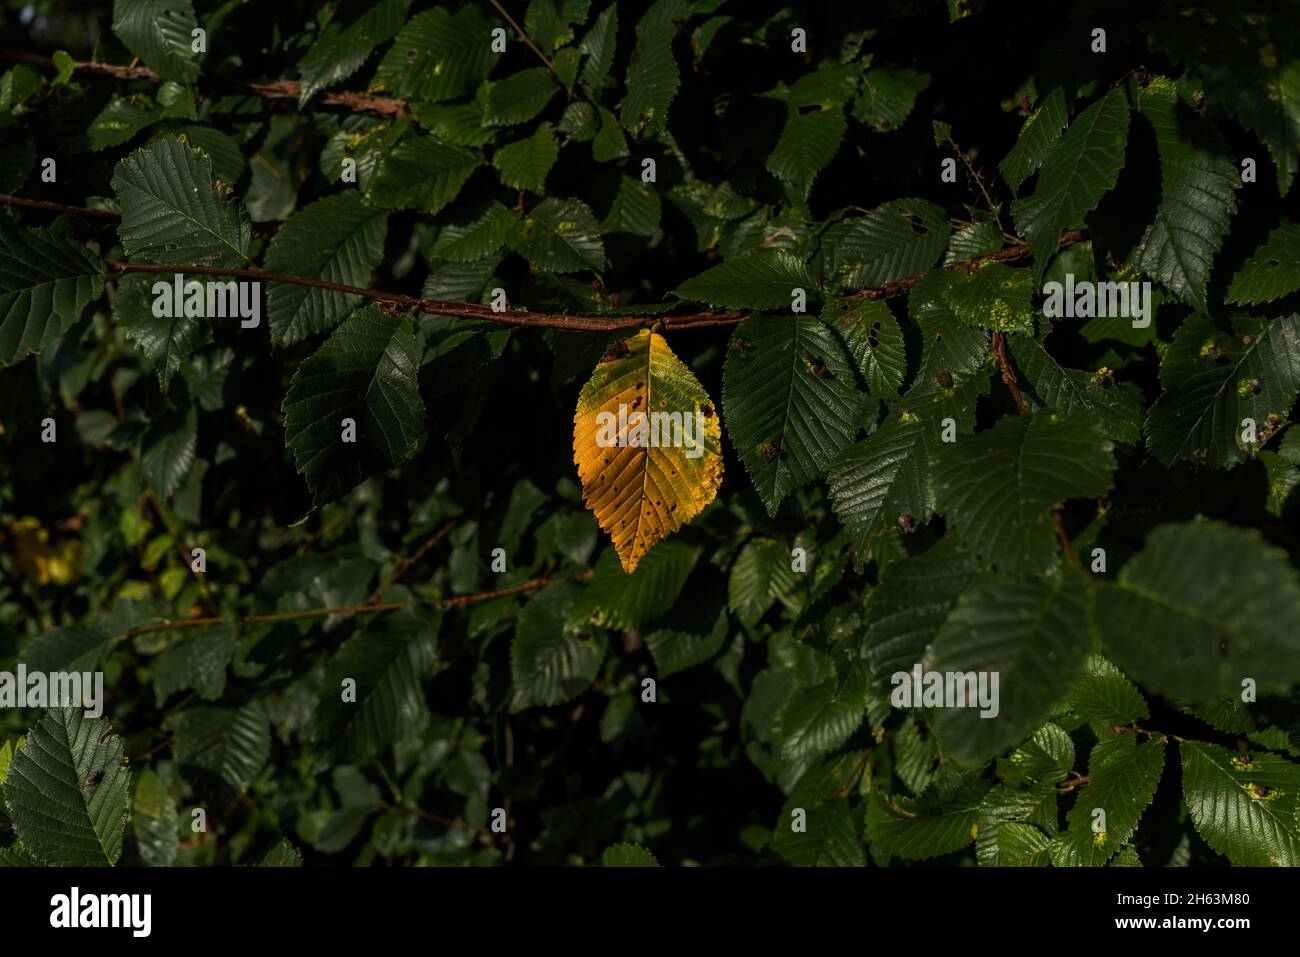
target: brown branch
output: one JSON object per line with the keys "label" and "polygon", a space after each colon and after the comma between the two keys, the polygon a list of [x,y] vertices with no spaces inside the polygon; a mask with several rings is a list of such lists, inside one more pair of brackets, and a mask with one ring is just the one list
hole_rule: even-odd
{"label": "brown branch", "polygon": [[[346,616],[402,610],[421,604],[414,601],[375,603],[368,601],[360,605],[241,616],[237,620],[242,624],[252,624],[321,618],[336,614]],[[531,580],[504,589],[438,600],[435,604],[442,608],[456,608],[539,589],[560,580],[548,577]],[[170,630],[218,624],[228,620],[220,616],[207,616],[187,619],[165,619],[159,622],[126,630],[115,636],[114,640],[120,642],[140,635]],[[589,570],[576,576],[572,580],[579,582],[589,581],[591,574]]]}
{"label": "brown branch", "polygon": [[[201,92],[211,95],[248,94],[267,99],[299,99],[302,85],[296,81],[280,79],[251,79],[235,77],[204,77],[199,80],[198,87]],[[368,95],[349,91],[323,91],[319,97],[319,104],[382,117],[397,117],[408,112],[407,104],[401,100],[389,97]],[[93,77],[118,80],[145,80],[156,84],[162,82],[162,78],[148,67],[124,66],[88,61],[74,62],[74,72]],[[0,51],[0,61],[21,62],[48,69],[57,69],[52,59],[36,54],[14,51]]]}
{"label": "brown branch", "polygon": [[512,17],[497,0],[488,0],[498,12],[516,32],[521,40],[529,47],[548,68],[554,72],[555,68],[554,63],[541,51],[518,23]]}
{"label": "brown branch", "polygon": [[366,604],[375,603],[387,589],[396,583],[407,571],[413,565],[422,559],[426,553],[455,528],[455,522],[448,522],[430,536],[413,554],[402,560],[395,572],[367,598]]}
{"label": "brown branch", "polygon": [[[120,223],[121,214],[114,211],[67,205],[0,194],[0,205],[6,205],[64,214],[101,218]],[[280,220],[252,223],[252,228],[255,233],[266,235],[275,233],[281,225]]]}
{"label": "brown branch", "polygon": [[1062,506],[1058,505],[1052,509],[1052,518],[1057,537],[1068,562],[1076,567],[1080,565],[1079,559],[1065,531],[1062,514],[1063,510]]}
{"label": "brown branch", "polygon": [[1019,389],[1016,377],[1009,360],[1003,335],[1001,331],[994,331],[991,340],[991,351],[998,365],[1002,380],[1006,385],[1014,400],[1020,415],[1028,414],[1028,405]]}
{"label": "brown branch", "polygon": [[383,804],[378,807],[384,811],[416,816],[449,827],[459,828],[483,834],[492,834],[489,829],[470,824],[464,821],[447,818],[418,808],[409,808],[397,805]]}

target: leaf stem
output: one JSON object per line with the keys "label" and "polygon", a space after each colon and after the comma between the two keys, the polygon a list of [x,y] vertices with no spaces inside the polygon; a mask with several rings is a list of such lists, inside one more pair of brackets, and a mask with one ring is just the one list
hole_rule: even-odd
{"label": "leaf stem", "polygon": [[515,31],[520,38],[553,73],[555,70],[554,62],[547,57],[522,28],[504,8],[498,0],[488,0],[491,4]]}

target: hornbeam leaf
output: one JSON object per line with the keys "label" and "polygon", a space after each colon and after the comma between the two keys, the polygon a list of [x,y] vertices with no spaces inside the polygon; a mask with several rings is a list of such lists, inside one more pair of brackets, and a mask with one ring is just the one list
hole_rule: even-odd
{"label": "hornbeam leaf", "polygon": [[439,142],[430,136],[404,140],[384,157],[365,188],[363,199],[366,204],[391,209],[415,208],[431,214],[439,212],[455,198],[466,181],[482,161],[480,154],[472,149]]}
{"label": "hornbeam leaf", "polygon": [[870,395],[886,399],[894,399],[902,385],[907,369],[907,359],[902,331],[887,305],[881,300],[859,299],[842,301],[837,304],[828,303],[821,316],[836,329],[863,378]]}
{"label": "hornbeam leaf", "polygon": [[653,854],[640,845],[628,843],[622,843],[609,846],[601,856],[601,867],[657,867],[661,866]]}
{"label": "hornbeam leaf", "polygon": [[[272,239],[266,257],[267,270],[357,287],[368,287],[371,275],[382,258],[388,219],[388,212],[363,205],[357,191],[351,190],[316,201],[288,218]],[[361,297],[295,284],[267,282],[267,312],[272,342],[283,347],[332,329],[361,302]]]}
{"label": "hornbeam leaf", "polygon": [[115,865],[121,855],[128,814],[128,797],[131,773],[125,761],[121,737],[111,733],[111,726],[107,720],[87,718],[81,708],[51,709],[29,734],[13,758],[3,783],[5,805],[15,831],[24,848],[49,866],[85,867]]}
{"label": "hornbeam leaf", "polygon": [[511,648],[512,713],[529,707],[556,705],[575,697],[591,686],[598,673],[607,649],[607,641],[602,633],[591,634],[569,621],[581,589],[570,582],[561,582],[544,588],[530,600],[519,615]]}
{"label": "hornbeam leaf", "polygon": [[546,177],[558,157],[559,150],[551,123],[542,123],[532,136],[500,148],[493,157],[493,164],[497,170],[502,184],[512,189],[540,192],[544,189]]}
{"label": "hornbeam leaf", "polygon": [[862,423],[867,398],[857,388],[849,358],[830,327],[813,316],[754,316],[738,325],[730,340],[724,367],[723,406],[729,433],[755,488],[771,516],[785,496],[822,474],[836,455],[853,441]]}
{"label": "hornbeam leaf", "polygon": [[541,271],[561,273],[580,271],[587,268],[600,273],[606,266],[605,251],[598,224],[590,208],[582,200],[548,197],[527,213],[521,232],[514,237],[513,247]]}
{"label": "hornbeam leaf", "polygon": [[843,109],[837,105],[823,110],[803,113],[793,108],[778,142],[767,160],[767,168],[800,196],[806,199],[819,172],[831,162],[839,148],[847,127]]}
{"label": "hornbeam leaf", "polygon": [[1024,336],[1010,336],[1007,340],[1013,362],[1019,374],[1021,392],[1032,412],[1048,407],[1066,415],[1078,409],[1088,410],[1098,418],[1107,436],[1115,442],[1136,444],[1140,441],[1143,422],[1144,400],[1141,391],[1131,383],[1116,383],[1106,375],[1062,367],[1048,352],[1043,339]]}
{"label": "hornbeam leaf", "polygon": [[298,65],[301,82],[299,106],[303,107],[318,92],[346,79],[360,69],[378,45],[392,38],[401,28],[411,0],[376,0],[378,1],[344,28],[335,19],[320,33]]}
{"label": "hornbeam leaf", "polygon": [[1170,83],[1164,82],[1138,88],[1134,110],[1154,126],[1160,165],[1160,204],[1133,254],[1133,266],[1199,309],[1205,309],[1205,290],[1213,262],[1236,208],[1234,191],[1241,187],[1239,172],[1223,148],[1214,144],[1202,145],[1201,141],[1209,139],[1202,122],[1184,105]]}
{"label": "hornbeam leaf", "polygon": [[803,289],[806,293],[814,290],[815,280],[804,263],[790,253],[778,249],[727,260],[686,281],[672,294],[679,298],[703,302],[716,306],[755,308],[778,308],[791,306],[795,289]]}
{"label": "hornbeam leaf", "polygon": [[573,449],[586,503],[603,530],[610,535],[624,569],[630,574],[653,546],[699,514],[716,496],[722,477],[721,431],[717,412],[703,388],[687,366],[678,359],[661,336],[644,329],[636,336],[612,342],[580,393],[574,419]]}
{"label": "hornbeam leaf", "polygon": [[452,13],[444,6],[437,6],[415,16],[400,31],[376,71],[374,85],[399,98],[426,103],[438,103],[472,93],[489,74],[500,57],[490,49],[490,32],[495,24],[474,4]]}
{"label": "hornbeam leaf", "polygon": [[1013,201],[1012,212],[1018,230],[1033,249],[1035,285],[1045,269],[1050,255],[1057,251],[1062,230],[1081,224],[1084,217],[1116,183],[1124,161],[1129,119],[1129,112],[1122,89],[1115,88],[1079,115],[1045,159],[1033,195]]}
{"label": "hornbeam leaf", "polygon": [[1102,496],[1110,489],[1115,465],[1110,443],[1096,418],[1082,411],[1067,416],[1039,412],[1032,416],[1006,417],[990,429],[959,440],[939,462],[936,478],[940,509],[952,528],[984,561],[1008,573],[1045,574],[1057,565],[1058,554],[1050,511],[1055,504],[1073,498]]}
{"label": "hornbeam leaf", "polygon": [[551,71],[544,67],[534,67],[519,72],[489,85],[485,96],[483,121],[485,126],[506,126],[524,123],[536,116],[560,89]]}
{"label": "hornbeam leaf", "polygon": [[573,607],[567,620],[580,630],[588,626],[618,629],[639,629],[663,615],[672,607],[699,557],[700,549],[677,539],[671,539],[649,552],[631,575],[625,571],[615,549],[604,549],[596,563],[591,581]]}
{"label": "hornbeam leaf", "polygon": [[201,707],[188,709],[176,715],[172,721],[175,737],[173,748],[177,764],[217,775],[234,788],[242,790],[248,787],[271,756],[271,729],[264,705],[258,700],[239,708]]}
{"label": "hornbeam leaf", "polygon": [[1018,191],[1028,177],[1041,166],[1056,145],[1062,132],[1068,124],[1068,111],[1064,94],[1060,87],[1054,87],[1043,101],[1026,119],[1018,135],[1016,144],[999,165],[999,170],[1011,189]]}
{"label": "hornbeam leaf", "polygon": [[223,198],[214,185],[211,158],[179,138],[169,136],[158,140],[118,161],[111,181],[123,214],[117,232],[127,255],[151,263],[181,263],[212,266],[243,266],[250,262],[251,226],[243,204]]}
{"label": "hornbeam leaf", "polygon": [[1217,695],[1240,695],[1243,677],[1255,679],[1259,694],[1288,693],[1300,678],[1300,633],[1293,625],[1300,620],[1300,583],[1283,550],[1266,543],[1257,532],[1230,527],[1214,521],[1160,526],[1147,537],[1146,547],[1123,567],[1117,584],[1104,587],[1098,603],[1098,624],[1109,654],[1125,672],[1151,689],[1187,703],[1203,702]]}
{"label": "hornbeam leaf", "polygon": [[[428,711],[420,682],[431,670],[437,654],[437,639],[441,618],[437,608],[413,607],[399,611],[378,624],[373,623],[343,643],[329,666],[329,677],[312,719],[311,738],[321,747],[316,766],[321,771],[338,763],[362,763],[379,755],[394,743],[419,731]],[[356,700],[347,703],[341,699],[340,688],[345,679],[355,680]]]}
{"label": "hornbeam leaf", "polygon": [[1265,242],[1235,275],[1225,298],[1226,302],[1250,305],[1269,302],[1300,290],[1300,225],[1287,222],[1272,231]]}
{"label": "hornbeam leaf", "polygon": [[1249,867],[1277,866],[1288,867],[1300,866],[1300,765],[1273,754],[1230,751],[1217,745],[1191,740],[1180,743],[1184,797],[1195,828],[1209,846],[1238,866]]}
{"label": "hornbeam leaf", "polygon": [[192,32],[198,25],[191,0],[114,0],[112,30],[127,48],[163,79],[191,82],[199,78],[200,68],[192,49]]}
{"label": "hornbeam leaf", "polygon": [[284,400],[285,444],[292,451],[297,469],[304,476],[316,508],[335,499],[372,474],[400,465],[414,454],[424,436],[424,406],[419,394],[418,377],[420,354],[412,317],[394,318],[372,305],[349,317],[314,354],[299,365]]}
{"label": "hornbeam leaf", "polygon": [[[1165,739],[1157,734],[1139,745],[1136,733],[1102,737],[1094,747],[1088,762],[1088,783],[1081,790],[1075,806],[1067,815],[1068,829],[1053,839],[1050,850],[1053,864],[1057,866],[1102,866],[1134,835],[1143,812],[1154,796],[1163,769],[1165,757]],[[1105,811],[1104,819],[1094,816],[1094,808]]]}
{"label": "hornbeam leaf", "polygon": [[176,802],[168,792],[164,783],[154,770],[146,767],[136,775],[131,811],[132,827],[141,860],[147,866],[169,867],[173,865],[179,849],[179,842],[177,826],[179,816]]}
{"label": "hornbeam leaf", "polygon": [[868,800],[866,821],[868,842],[873,848],[907,860],[932,858],[957,850],[971,843],[974,838],[981,802],[990,789],[988,784],[973,776],[965,778],[953,773],[933,783],[915,800],[900,796],[888,801],[882,790],[874,787]]}
{"label": "hornbeam leaf", "polygon": [[827,229],[822,237],[822,268],[827,284],[846,289],[883,286],[889,282],[922,272],[934,265],[944,252],[951,230],[945,211],[934,203],[922,199],[908,198],[885,203],[864,216],[846,219]]}
{"label": "hornbeam leaf", "polygon": [[[943,624],[923,663],[926,671],[997,676],[998,690],[987,699],[994,704],[986,707],[983,700],[967,698],[965,706],[947,707],[929,712],[931,725],[947,751],[964,762],[980,762],[1019,742],[1040,726],[1073,679],[1081,674],[1092,640],[1088,623],[1093,592],[1084,572],[1069,571],[1055,579],[1012,580],[993,578],[964,593]],[[961,686],[966,695],[977,689]]]}
{"label": "hornbeam leaf", "polygon": [[626,77],[627,94],[623,99],[620,111],[620,120],[623,126],[634,133],[653,133],[665,128],[669,107],[680,84],[679,70],[673,54],[672,46],[676,31],[675,21],[688,19],[691,6],[684,0],[657,0],[638,22],[636,29],[637,43],[629,62]]}
{"label": "hornbeam leaf", "polygon": [[99,296],[103,287],[103,267],[89,250],[45,228],[27,228],[0,223],[0,368],[10,365],[47,347],[76,323],[87,304]]}
{"label": "hornbeam leaf", "polygon": [[[1161,360],[1160,378],[1164,391],[1150,408],[1146,424],[1147,447],[1154,456],[1168,464],[1184,459],[1212,468],[1228,467],[1258,453],[1268,435],[1287,419],[1300,387],[1300,317],[1294,315],[1275,319],[1238,315],[1217,323],[1206,316],[1194,315],[1183,322]],[[1254,422],[1255,441],[1251,443],[1246,418]]]}

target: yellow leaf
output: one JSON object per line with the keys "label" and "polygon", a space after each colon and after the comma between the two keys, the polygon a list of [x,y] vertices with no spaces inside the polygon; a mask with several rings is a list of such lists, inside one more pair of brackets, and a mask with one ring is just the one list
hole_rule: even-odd
{"label": "yellow leaf", "polygon": [[586,504],[612,540],[625,572],[632,573],[649,549],[699,514],[716,497],[723,471],[719,416],[706,391],[660,336],[645,329],[633,337],[612,342],[580,394],[574,420],[574,454]]}

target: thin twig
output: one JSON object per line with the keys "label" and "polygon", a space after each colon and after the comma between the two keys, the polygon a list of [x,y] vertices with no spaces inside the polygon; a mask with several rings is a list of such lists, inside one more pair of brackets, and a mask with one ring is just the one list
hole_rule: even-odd
{"label": "thin twig", "polygon": [[413,554],[402,560],[395,572],[366,599],[366,604],[377,602],[384,592],[398,581],[410,567],[422,559],[426,553],[455,528],[456,522],[448,522],[430,536]]}
{"label": "thin twig", "polygon": [[991,340],[991,351],[998,365],[1002,380],[1006,385],[1014,400],[1020,415],[1026,415],[1029,410],[1028,405],[1019,389],[1016,377],[1009,360],[1003,335],[1000,331],[994,331]]}
{"label": "thin twig", "polygon": [[1052,518],[1056,533],[1067,561],[1074,566],[1080,566],[1079,559],[1065,530],[1062,516],[1063,508],[1060,504],[1052,509]]}
{"label": "thin twig", "polygon": [[388,804],[382,804],[379,809],[386,811],[415,816],[449,827],[464,829],[483,834],[492,834],[489,829],[470,824],[464,821],[447,818],[418,808],[410,808]]}
{"label": "thin twig", "polygon": [[[204,77],[199,80],[198,89],[205,94],[249,94],[268,99],[300,99],[301,85],[298,81],[279,79],[253,79],[234,77]],[[349,91],[323,91],[318,100],[323,106],[334,106],[381,117],[396,117],[408,112],[407,104],[401,100],[389,97],[368,95]],[[88,61],[74,62],[74,72],[93,77],[127,81],[144,80],[157,84],[162,82],[162,78],[148,67],[124,66]],[[48,69],[58,69],[52,59],[41,55],[16,51],[0,51],[0,61],[21,62]]]}
{"label": "thin twig", "polygon": [[[114,222],[120,222],[121,214],[115,211],[67,205],[0,194],[0,204],[33,209],[56,213],[107,219]],[[262,235],[274,234],[279,228],[282,222],[274,220],[252,223],[253,232]]]}
{"label": "thin twig", "polygon": [[516,32],[519,37],[539,58],[550,70],[555,71],[554,62],[547,57],[535,44],[524,30],[502,6],[497,0],[488,0],[498,12]]}
{"label": "thin twig", "polygon": [[864,750],[858,761],[848,776],[837,788],[832,796],[837,798],[843,796],[848,790],[854,781],[858,779],[864,769],[872,748]]}

